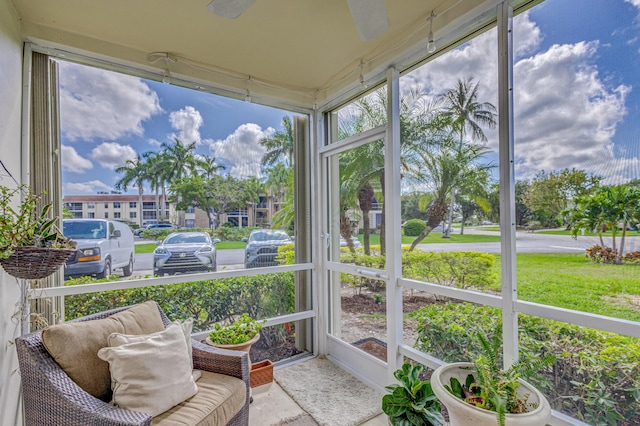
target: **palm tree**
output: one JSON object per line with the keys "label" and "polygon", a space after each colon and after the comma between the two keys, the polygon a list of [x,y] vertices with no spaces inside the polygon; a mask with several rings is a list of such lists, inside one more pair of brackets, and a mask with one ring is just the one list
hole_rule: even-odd
{"label": "palm tree", "polygon": [[440,98],[445,107],[444,115],[449,116],[452,120],[451,125],[453,129],[459,136],[460,143],[462,143],[467,130],[471,132],[471,139],[486,142],[487,138],[481,126],[486,126],[493,129],[496,125],[496,109],[494,105],[488,102],[478,102],[478,94],[479,82],[473,84],[473,76],[467,80],[458,79],[455,87],[446,91]]}
{"label": "palm tree", "polygon": [[[400,140],[402,164],[402,169],[407,172],[419,158],[418,152],[430,144],[425,136],[437,121],[435,105],[426,102],[426,94],[420,87],[413,87],[409,93],[400,99],[400,120],[401,136]],[[385,172],[384,167],[384,148],[383,141],[375,141],[340,155],[342,188],[354,188],[356,194],[368,184],[381,188],[377,199],[382,202],[382,217],[380,233],[381,253],[385,253],[385,220],[384,189]],[[385,90],[380,90],[368,96],[358,100],[349,111],[345,119],[340,122],[340,139],[382,125],[386,124],[387,99]],[[365,241],[369,239],[369,229],[365,227],[364,232]],[[373,202],[373,195],[371,191],[366,191],[362,195],[368,194]],[[369,251],[366,242],[364,251]],[[351,198],[343,197],[345,201]]]}
{"label": "palm tree", "polygon": [[210,179],[215,175],[217,175],[218,171],[226,169],[225,167],[217,164],[214,157],[204,157],[196,159],[197,164],[197,168],[202,172],[205,178]]}
{"label": "palm tree", "polygon": [[265,184],[267,189],[270,190],[272,196],[275,196],[278,202],[282,202],[282,198],[284,197],[287,186],[288,177],[292,170],[291,168],[282,163],[278,163],[273,167],[266,170],[267,176]]}
{"label": "palm tree", "polygon": [[[459,136],[459,144],[463,145],[465,133],[470,130],[472,140],[478,140],[485,143],[488,140],[481,126],[486,126],[492,128],[496,126],[496,110],[495,106],[488,102],[478,102],[478,92],[479,82],[473,84],[473,76],[467,80],[458,79],[455,87],[446,91],[440,98],[445,108],[443,115],[451,119],[451,127]],[[451,197],[449,212],[448,226],[446,231],[442,237],[449,238],[451,230],[456,192],[454,188]]]}
{"label": "palm tree", "polygon": [[284,116],[282,119],[282,126],[285,131],[279,131],[273,134],[273,136],[269,138],[263,138],[258,142],[267,150],[262,159],[262,165],[267,166],[273,166],[279,162],[284,158],[288,167],[293,164],[294,141],[293,132],[293,124],[290,116]]}
{"label": "palm tree", "polygon": [[257,209],[260,199],[260,195],[264,193],[264,184],[255,177],[251,177],[243,182],[244,190],[246,198],[253,204],[253,226],[257,226]]}
{"label": "palm tree", "polygon": [[[165,197],[165,187],[164,183],[167,181],[168,169],[166,166],[166,158],[162,153],[150,151],[143,154],[143,155],[146,160],[146,172],[152,188],[155,192],[156,208],[156,219],[159,220],[164,217]],[[160,192],[161,188],[163,198],[161,203],[160,200]]]}
{"label": "palm tree", "polygon": [[194,142],[185,146],[179,139],[175,138],[173,144],[162,143],[161,148],[163,148],[164,162],[164,166],[168,168],[166,173],[167,181],[171,181],[173,179],[180,179],[192,173],[198,164],[194,154],[196,143]]}
{"label": "palm tree", "polygon": [[447,213],[450,200],[456,188],[463,187],[471,182],[478,181],[488,178],[490,169],[493,165],[482,165],[477,163],[489,150],[482,145],[474,144],[465,144],[454,149],[444,147],[434,152],[427,151],[422,153],[423,162],[422,166],[426,173],[419,170],[414,171],[413,178],[427,186],[430,190],[420,201],[420,207],[427,210],[428,214],[427,225],[421,235],[416,238],[410,248],[410,252],[437,226],[443,221]]}
{"label": "palm tree", "polygon": [[115,169],[116,173],[123,173],[124,175],[115,183],[115,189],[126,191],[130,184],[138,188],[139,198],[138,205],[139,223],[142,224],[143,214],[143,204],[144,182],[148,179],[147,172],[147,167],[140,155],[138,155],[134,160],[128,159],[124,165]]}

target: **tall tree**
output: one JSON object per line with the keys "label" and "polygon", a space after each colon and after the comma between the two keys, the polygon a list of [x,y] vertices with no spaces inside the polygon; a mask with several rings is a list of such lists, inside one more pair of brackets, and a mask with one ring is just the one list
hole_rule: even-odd
{"label": "tall tree", "polygon": [[257,210],[261,195],[264,194],[265,189],[265,185],[261,182],[255,177],[252,177],[243,181],[244,192],[246,199],[252,203],[253,207],[253,226],[257,226]]}
{"label": "tall tree", "polygon": [[[623,185],[599,187],[590,194],[579,196],[574,199],[575,206],[567,211],[565,213],[572,227],[572,236],[576,238],[579,232],[584,230],[597,232],[600,238],[601,246],[605,246],[602,234],[605,230],[610,230],[612,234],[612,249],[616,254],[615,263],[621,263],[621,258],[625,250],[625,242],[627,229],[640,221],[640,188],[628,184]],[[616,237],[619,231],[621,235],[620,245],[618,250]]]}
{"label": "tall tree", "polygon": [[[166,175],[166,169],[164,166],[164,158],[161,153],[152,151],[143,153],[143,158],[145,159],[146,173],[152,189],[155,193],[156,213],[156,219],[159,220],[163,217],[164,207],[164,197],[161,204],[160,197],[160,192],[161,186],[163,189]],[[162,192],[164,193],[164,188]]]}
{"label": "tall tree", "polygon": [[[436,122],[435,106],[426,102],[426,94],[420,87],[412,87],[409,92],[400,98],[400,141],[402,168],[406,173],[414,163],[419,160],[418,152],[430,143],[429,138],[424,136],[433,129]],[[385,179],[384,160],[384,148],[383,141],[375,141],[341,154],[340,161],[341,181],[354,181],[347,186],[356,189],[356,195],[361,188],[369,184],[381,191],[376,195],[382,204],[382,218],[380,230],[380,238],[381,252],[385,253],[386,249],[385,232],[385,220],[386,214],[384,200],[384,183]],[[354,103],[339,123],[340,139],[386,124],[387,105],[386,92],[382,90],[378,90]],[[361,202],[357,198],[342,197],[343,201],[353,199]],[[365,241],[369,230],[364,228]],[[348,206],[356,209],[359,205]],[[342,182],[341,189],[346,186]],[[371,191],[366,192],[371,197]],[[365,252],[367,247],[365,243]]]}
{"label": "tall tree", "polygon": [[423,171],[416,172],[416,178],[421,179],[423,184],[431,190],[421,199],[421,207],[427,209],[428,213],[427,225],[421,235],[416,238],[410,248],[410,252],[437,226],[444,220],[448,211],[448,206],[454,190],[474,181],[479,182],[483,179],[487,179],[489,175],[488,171],[494,166],[490,164],[481,164],[480,160],[488,151],[484,145],[474,144],[464,144],[451,149],[442,148],[433,151],[423,153]]}
{"label": "tall tree", "polygon": [[265,183],[265,187],[269,190],[271,195],[279,202],[282,202],[285,192],[288,187],[288,178],[293,169],[282,163],[278,163],[266,170],[267,176]]}
{"label": "tall tree", "polygon": [[[486,142],[487,138],[483,130],[483,126],[494,128],[496,124],[496,119],[497,115],[495,106],[488,102],[478,102],[478,96],[479,82],[474,84],[472,77],[467,80],[458,79],[454,88],[448,90],[442,95],[441,100],[445,107],[443,115],[451,119],[451,126],[454,132],[458,134],[460,147],[464,142],[464,136],[470,132],[472,141],[477,141]],[[451,230],[456,193],[455,187],[451,195],[448,225],[447,229],[443,236],[449,238]]]}
{"label": "tall tree", "polygon": [[184,145],[179,139],[175,138],[173,144],[162,143],[161,148],[163,149],[164,161],[164,166],[168,169],[166,173],[167,181],[171,181],[173,179],[180,179],[185,176],[192,174],[198,164],[194,154],[196,143],[194,142],[190,144]]}
{"label": "tall tree", "polygon": [[265,166],[272,166],[280,162],[284,159],[288,167],[293,164],[294,143],[293,130],[293,124],[290,116],[284,116],[282,119],[282,126],[284,130],[276,132],[270,137],[262,138],[259,142],[267,151],[264,155],[261,162]]}
{"label": "tall tree", "polygon": [[142,224],[143,216],[143,205],[144,183],[149,178],[147,167],[140,155],[137,155],[136,159],[130,160],[132,159],[127,160],[125,164],[115,169],[116,173],[123,174],[123,176],[115,183],[115,189],[126,191],[130,185],[137,187],[139,196],[138,201],[138,207],[139,223]]}
{"label": "tall tree", "polygon": [[559,222],[562,223],[563,219],[561,213],[572,206],[572,198],[587,195],[595,188],[599,186],[600,177],[588,174],[583,170],[573,169],[565,169],[559,172],[553,171],[548,173],[541,171],[536,175],[523,195],[523,202],[545,226],[552,226]]}
{"label": "tall tree", "polygon": [[210,227],[215,228],[219,227],[221,215],[235,209],[242,208],[246,203],[243,190],[242,183],[231,176],[223,177],[216,175],[211,178],[207,178],[197,175],[192,175],[181,179],[173,183],[170,188],[170,193],[182,200],[177,204],[177,208],[183,210],[190,205],[199,208],[207,213]]}
{"label": "tall tree", "polygon": [[217,175],[220,170],[224,170],[225,167],[216,163],[215,157],[210,157],[205,157],[195,159],[197,164],[197,169],[202,173],[205,178],[210,179],[215,175]]}

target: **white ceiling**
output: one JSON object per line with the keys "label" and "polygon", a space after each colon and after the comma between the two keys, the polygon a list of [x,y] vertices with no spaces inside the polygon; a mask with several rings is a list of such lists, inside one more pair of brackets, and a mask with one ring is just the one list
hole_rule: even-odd
{"label": "white ceiling", "polygon": [[[72,51],[88,52],[99,57],[108,57],[159,73],[168,68],[172,77],[184,77],[244,94],[248,88],[253,96],[285,100],[293,105],[310,106],[316,101],[323,101],[351,86],[357,85],[361,67],[363,74],[370,76],[380,71],[397,59],[424,48],[429,27],[427,18],[433,10],[436,15],[433,25],[436,36],[445,27],[478,9],[496,1],[478,0],[385,0],[391,29],[374,40],[362,42],[352,19],[346,0],[258,0],[237,19],[225,19],[207,12],[208,0],[12,0],[21,19],[24,38],[46,46],[64,46]],[[161,55],[147,57],[151,52],[169,52],[168,61]]]}

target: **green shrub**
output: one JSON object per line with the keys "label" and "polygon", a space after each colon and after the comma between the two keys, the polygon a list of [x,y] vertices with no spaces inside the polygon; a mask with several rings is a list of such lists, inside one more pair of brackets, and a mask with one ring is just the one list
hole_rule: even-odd
{"label": "green shrub", "polygon": [[[636,339],[527,315],[520,315],[520,357],[524,359],[534,359],[550,352],[557,357],[554,366],[542,374],[525,378],[546,394],[554,409],[567,413],[593,425],[613,425],[628,426],[640,424],[640,342]],[[419,336],[415,344],[415,348],[448,362],[469,361],[477,357],[479,351],[478,344],[471,332],[477,329],[489,337],[501,322],[500,309],[463,303],[431,304],[411,314],[412,319],[417,320]]]}
{"label": "green shrub", "polygon": [[[217,322],[224,320],[231,320],[239,314],[246,313],[255,318],[266,318],[294,312],[294,272],[198,281],[169,285],[107,291],[98,293],[74,295],[65,297],[65,319],[68,320],[117,307],[126,306],[152,300],[157,301],[169,318],[175,320],[194,319],[194,332],[209,329]],[[64,285],[78,285],[108,281],[110,279],[96,280],[90,277],[84,277],[66,281]]]}
{"label": "green shrub", "polygon": [[426,226],[425,221],[418,219],[410,219],[405,223],[404,228],[404,236],[418,236],[425,230]]}
{"label": "green shrub", "polygon": [[427,281],[442,285],[452,286],[458,288],[466,288],[473,287],[477,289],[493,288],[498,285],[497,275],[493,272],[496,257],[492,254],[477,252],[431,252],[403,250],[403,275],[410,278]]}

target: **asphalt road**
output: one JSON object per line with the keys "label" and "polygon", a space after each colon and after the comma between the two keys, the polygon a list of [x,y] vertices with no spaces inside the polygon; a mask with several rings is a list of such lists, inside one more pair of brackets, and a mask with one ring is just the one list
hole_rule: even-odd
{"label": "asphalt road", "polygon": [[[563,235],[554,235],[535,233],[529,233],[525,231],[517,231],[516,236],[516,251],[520,253],[548,253],[553,252],[576,253],[583,252],[587,248],[600,243],[598,237],[590,237],[580,236],[576,239]],[[418,244],[418,248],[425,251],[475,251],[498,254],[501,250],[500,242],[485,242],[483,243],[464,243]],[[217,255],[218,270],[231,269],[243,269],[244,249],[231,249],[229,250],[218,250]],[[153,271],[153,253],[136,254],[134,266],[134,276],[152,275]],[[626,251],[640,250],[640,236],[627,236],[626,241]],[[498,235],[497,232],[477,230],[464,230],[469,234],[474,233],[479,234]],[[611,238],[605,238],[605,242],[610,244]]]}
{"label": "asphalt road", "polygon": [[[555,252],[574,253],[584,252],[584,250],[596,244],[600,244],[599,238],[590,236],[579,236],[577,240],[565,235],[555,235],[536,233],[531,233],[524,231],[518,231],[516,234],[516,252],[523,253],[551,253]],[[501,250],[500,242],[483,243],[459,243],[427,244],[418,244],[418,248],[425,251],[476,251],[499,254]],[[625,244],[625,251],[640,250],[640,237],[634,236],[627,236]],[[475,230],[465,230],[465,233],[476,234],[498,235],[498,232]],[[611,244],[611,237],[604,238],[605,243]]]}

